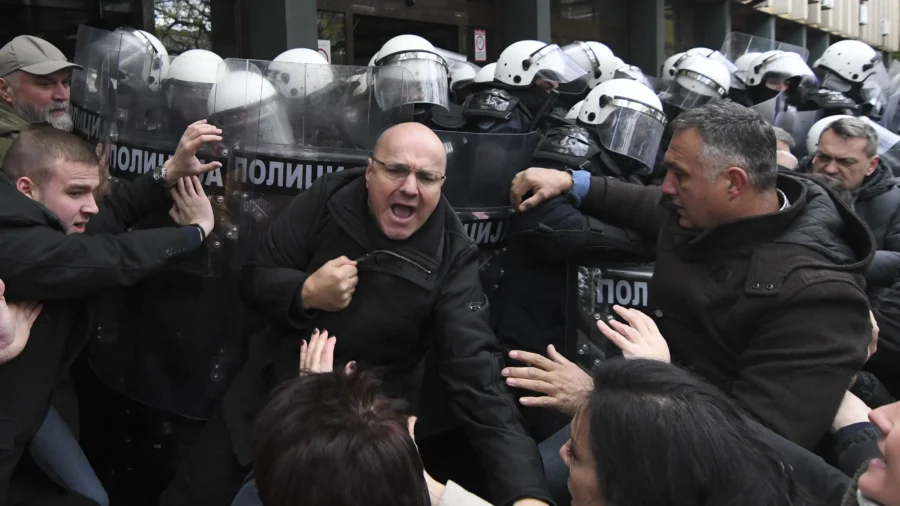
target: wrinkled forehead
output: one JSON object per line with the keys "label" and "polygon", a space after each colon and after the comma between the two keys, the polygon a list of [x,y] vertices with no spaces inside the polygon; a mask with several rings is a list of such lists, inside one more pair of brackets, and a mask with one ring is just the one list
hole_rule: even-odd
{"label": "wrinkled forehead", "polygon": [[867,138],[857,137],[844,137],[835,133],[831,130],[827,130],[821,134],[819,144],[819,151],[825,154],[835,157],[854,157],[864,159],[868,159],[865,152],[868,144]]}
{"label": "wrinkled forehead", "polygon": [[416,169],[431,170],[444,173],[446,169],[446,151],[442,143],[436,139],[419,139],[415,138],[401,139],[394,138],[383,144],[376,155],[381,160],[387,162],[400,163]]}

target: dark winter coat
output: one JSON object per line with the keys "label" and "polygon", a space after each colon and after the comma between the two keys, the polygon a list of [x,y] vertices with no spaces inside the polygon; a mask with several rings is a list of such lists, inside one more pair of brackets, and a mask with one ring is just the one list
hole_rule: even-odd
{"label": "dark winter coat", "polygon": [[872,371],[885,383],[895,396],[900,395],[900,187],[885,164],[881,163],[877,171],[867,178],[859,190],[855,206],[856,212],[870,228],[875,238],[877,249],[873,261],[866,274],[868,294],[873,312],[880,329],[878,350],[867,365],[867,369]]}
{"label": "dark winter coat", "polygon": [[[357,361],[361,367],[377,366],[390,390],[416,403],[414,371],[428,349],[435,351],[438,373],[458,417],[463,420],[488,476],[495,504],[506,504],[519,497],[549,498],[537,446],[526,434],[519,411],[500,374],[505,359],[488,324],[489,306],[478,281],[477,247],[468,237],[450,206],[444,198],[422,228],[405,241],[391,241],[382,233],[368,207],[363,168],[336,173],[319,179],[312,188],[296,197],[288,209],[281,213],[266,235],[254,260],[244,269],[242,283],[246,304],[269,317],[274,326],[264,342],[254,342],[250,360],[224,398],[225,417],[236,456],[246,465],[250,458],[249,436],[253,417],[273,385],[296,376],[300,341],[317,328],[337,336],[335,362]],[[349,308],[336,313],[303,308],[300,293],[306,278],[328,261],[342,256],[358,260],[359,282]]]}
{"label": "dark winter coat", "polygon": [[86,344],[94,320],[88,306],[91,298],[113,288],[133,285],[146,276],[161,271],[172,258],[192,250],[200,245],[200,233],[195,227],[161,229],[123,233],[150,212],[167,205],[165,191],[147,175],[117,189],[99,205],[101,211],[88,222],[86,233],[66,235],[56,216],[42,205],[20,193],[5,174],[0,173],[0,278],[6,283],[6,297],[11,301],[35,300],[43,302],[43,311],[32,327],[29,343],[19,357],[0,365],[0,504],[4,503],[10,478],[26,446],[41,424],[50,406],[50,398],[59,377]]}
{"label": "dark winter coat", "polygon": [[826,434],[853,376],[864,363],[871,332],[863,275],[874,254],[874,239],[862,221],[847,207],[816,182],[793,175],[779,174],[777,184],[791,204],[787,209],[770,214],[731,221],[700,233],[680,228],[676,211],[661,203],[661,188],[637,186],[595,177],[581,210],[617,225],[626,226],[648,237],[655,237],[657,259],[649,293],[651,310],[676,362],[687,367],[726,391],[762,423],[803,447],[810,448]]}

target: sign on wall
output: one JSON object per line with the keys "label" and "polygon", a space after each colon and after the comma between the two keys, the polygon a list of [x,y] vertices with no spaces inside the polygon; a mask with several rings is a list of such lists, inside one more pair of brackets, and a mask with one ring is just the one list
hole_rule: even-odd
{"label": "sign on wall", "polygon": [[332,63],[331,52],[331,40],[324,40],[320,39],[318,42],[318,52],[324,56],[330,65]]}
{"label": "sign on wall", "polygon": [[475,29],[474,34],[475,62],[487,62],[486,39],[486,30],[479,29]]}

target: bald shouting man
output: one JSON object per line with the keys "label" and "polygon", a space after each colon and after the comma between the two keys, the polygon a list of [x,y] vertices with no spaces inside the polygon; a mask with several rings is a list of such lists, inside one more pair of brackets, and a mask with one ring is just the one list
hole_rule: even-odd
{"label": "bald shouting man", "polygon": [[[412,122],[388,129],[379,139],[366,167],[326,175],[294,200],[269,229],[254,260],[243,270],[242,289],[247,304],[267,317],[273,325],[263,343],[253,343],[250,360],[229,389],[223,402],[224,415],[211,420],[163,497],[162,505],[228,505],[248,472],[252,456],[250,437],[252,422],[273,386],[297,375],[300,342],[322,329],[338,337],[334,363],[356,361],[360,367],[375,367],[382,371],[389,393],[411,399],[419,389],[412,374],[428,349],[434,347],[440,377],[459,418],[466,423],[473,447],[481,453],[495,505],[535,503],[549,497],[539,454],[533,440],[528,437],[516,406],[500,375],[504,358],[488,323],[488,307],[478,279],[477,250],[441,192],[447,166],[444,145],[430,129]],[[332,484],[309,482],[309,487],[339,485],[338,476]]]}

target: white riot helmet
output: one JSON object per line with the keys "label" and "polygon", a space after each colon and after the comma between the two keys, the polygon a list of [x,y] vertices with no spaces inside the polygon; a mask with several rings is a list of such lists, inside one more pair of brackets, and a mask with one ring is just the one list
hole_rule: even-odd
{"label": "white riot helmet", "polygon": [[189,124],[207,117],[207,101],[224,59],[209,51],[200,49],[193,49],[185,52],[172,60],[167,78],[163,81],[163,88],[167,103],[171,110],[179,112]]}
{"label": "white riot helmet", "polygon": [[211,123],[222,129],[224,137],[232,137],[231,141],[241,141],[254,145],[258,143],[291,144],[294,140],[286,111],[281,105],[278,99],[279,95],[274,86],[256,69],[226,72],[212,88],[207,103],[207,109]]}
{"label": "white riot helmet", "polygon": [[470,62],[464,62],[451,65],[450,70],[450,90],[457,90],[473,82],[478,74],[481,70],[481,68]]}
{"label": "white riot helmet", "polygon": [[588,85],[591,89],[603,82],[612,78],[613,71],[619,66],[616,60],[618,60],[610,49],[605,45],[601,43],[593,41],[579,41],[567,45],[562,48],[564,52],[584,70],[589,73],[589,80]]}
{"label": "white riot helmet", "polygon": [[661,77],[664,83],[668,84],[672,81],[684,62],[691,56],[701,56],[717,62],[727,68],[730,72],[734,72],[737,68],[720,52],[709,48],[701,47],[696,47],[669,57],[663,65],[661,72]]}
{"label": "white riot helmet", "polygon": [[171,64],[167,80],[178,81],[186,83],[197,83],[208,84],[210,87],[215,84],[220,67],[224,60],[213,52],[201,49],[194,49],[185,52],[175,58]]}
{"label": "white riot helmet", "polygon": [[[850,83],[861,83],[874,73],[877,65],[882,63],[880,54],[867,44],[856,40],[844,40],[835,43],[828,47],[820,58],[814,63],[814,69],[826,69]],[[845,90],[837,89],[833,91],[847,91]],[[823,87],[826,83],[823,78]]]}
{"label": "white riot helmet", "polygon": [[880,53],[865,43],[854,40],[844,40],[831,45],[815,63],[814,69],[821,82],[822,88],[846,94],[860,104],[872,108],[863,114],[873,113],[880,115],[890,87],[890,77],[883,63]]}
{"label": "white riot helmet", "polygon": [[652,90],[654,86],[640,68],[634,65],[624,64],[626,65],[619,66],[615,71],[613,78],[616,79],[630,79],[638,82],[646,86]]}
{"label": "white riot helmet", "polygon": [[305,48],[296,48],[284,52],[277,56],[269,66],[267,76],[284,96],[290,98],[302,98],[314,92],[323,88],[332,82],[333,75],[326,58],[317,51]]}
{"label": "white riot helmet", "polygon": [[746,89],[746,83],[747,77],[753,67],[754,63],[761,53],[757,52],[749,52],[738,57],[734,63],[736,68],[736,69],[732,74],[731,89]]}
{"label": "white riot helmet", "polygon": [[668,83],[673,80],[677,71],[677,65],[687,53],[681,52],[683,53],[678,53],[667,58],[661,69],[660,76],[664,83]]}
{"label": "white riot helmet", "polygon": [[719,51],[703,47],[698,47],[690,49],[686,52],[686,56],[702,56],[717,62],[719,63],[728,69],[729,73],[733,73],[736,69],[735,65],[723,54]]}
{"label": "white riot helmet", "polygon": [[496,63],[489,63],[483,67],[476,75],[473,81],[474,84],[488,84],[494,82],[494,76],[496,67]]}
{"label": "white riot helmet", "polygon": [[655,164],[657,152],[666,126],[666,117],[659,99],[652,90],[630,79],[613,79],[599,85],[590,92],[584,102],[578,116],[578,123],[593,128],[604,148],[612,152],[629,158],[642,166],[636,173],[644,175],[652,173]]}
{"label": "white riot helmet", "polygon": [[731,73],[727,68],[717,61],[698,55],[687,57],[680,63],[674,79],[670,84],[667,90],[660,95],[662,101],[682,111],[698,107],[710,101],[723,98],[730,87],[731,81]]}
{"label": "white riot helmet", "polygon": [[776,50],[762,53],[755,58],[746,77],[745,83],[748,88],[763,85],[769,86],[773,89],[777,88],[781,89],[782,84],[789,79],[796,78],[809,82],[809,87],[814,89],[818,87],[818,82],[813,72],[806,64],[802,57],[798,53]]}
{"label": "white riot helmet", "polygon": [[571,121],[577,120],[580,113],[582,107],[586,100],[581,100],[572,107],[567,113],[565,117],[566,120],[573,120]]}
{"label": "white riot helmet", "polygon": [[582,68],[556,44],[548,44],[538,41],[526,40],[511,44],[500,54],[494,74],[495,80],[511,88],[530,88],[538,81],[550,83],[561,93],[578,94],[587,89],[588,73]]}
{"label": "white riot helmet", "polygon": [[120,74],[127,74],[131,76],[138,76],[154,92],[159,91],[162,82],[168,75],[170,63],[169,55],[164,45],[153,35],[145,31],[124,27],[120,27],[115,31],[124,34],[119,51],[119,57],[118,66]]}
{"label": "white riot helmet", "polygon": [[375,62],[376,67],[396,67],[397,71],[381,70],[375,73],[375,94],[379,104],[386,109],[408,104],[430,104],[449,109],[449,83],[448,64],[429,41],[416,35],[401,35],[393,38],[384,44],[378,52],[378,57]]}

